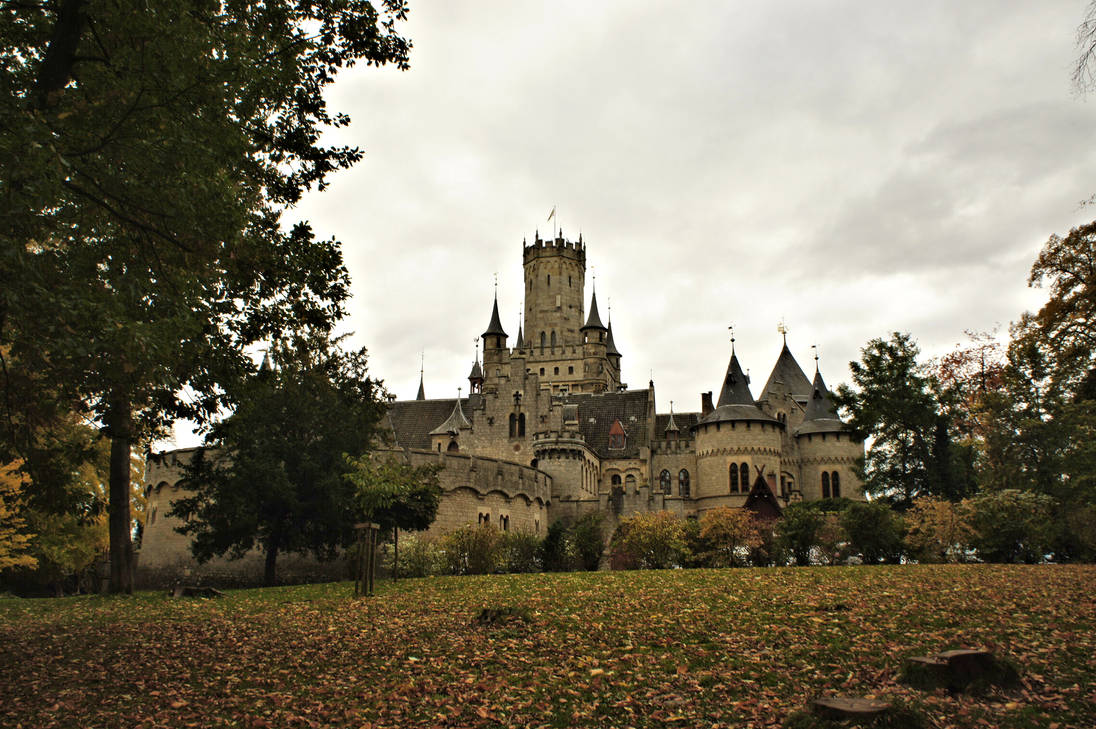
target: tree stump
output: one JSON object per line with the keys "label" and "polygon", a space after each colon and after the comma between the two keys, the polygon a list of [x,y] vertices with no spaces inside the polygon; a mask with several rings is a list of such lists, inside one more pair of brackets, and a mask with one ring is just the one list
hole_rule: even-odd
{"label": "tree stump", "polygon": [[994,656],[992,652],[980,649],[956,649],[942,652],[934,656],[915,657],[907,659],[903,673],[903,681],[914,687],[927,690],[945,688],[953,692],[960,692],[992,685],[1007,686],[1014,684],[1019,678],[1019,673],[1010,663]]}

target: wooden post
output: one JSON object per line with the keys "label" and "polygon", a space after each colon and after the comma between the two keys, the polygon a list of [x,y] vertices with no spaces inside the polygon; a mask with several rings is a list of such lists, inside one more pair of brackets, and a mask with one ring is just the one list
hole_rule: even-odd
{"label": "wooden post", "polygon": [[376,549],[380,526],[375,523],[360,523],[354,525],[358,535],[359,552],[357,565],[355,571],[355,596],[373,596],[375,584],[376,558]]}

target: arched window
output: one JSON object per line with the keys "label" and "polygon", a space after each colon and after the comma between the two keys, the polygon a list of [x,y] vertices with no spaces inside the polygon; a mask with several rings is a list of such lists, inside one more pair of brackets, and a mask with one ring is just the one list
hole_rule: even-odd
{"label": "arched window", "polygon": [[[555,330],[553,330],[550,336],[551,348],[553,352],[557,345],[557,335]],[[558,369],[557,372],[558,374]]]}
{"label": "arched window", "polygon": [[524,413],[520,413],[518,416],[518,426],[517,433],[518,437],[524,437],[526,432],[526,417]]}
{"label": "arched window", "polygon": [[660,472],[659,480],[660,486],[663,492],[667,494],[671,493],[671,473],[665,469]]}
{"label": "arched window", "polygon": [[549,273],[547,276],[547,285],[550,286],[551,282],[551,277]]}
{"label": "arched window", "polygon": [[454,440],[449,443],[447,448],[447,452],[458,452],[459,448],[458,443]]}
{"label": "arched window", "polygon": [[740,472],[741,492],[748,492],[750,489],[749,485],[750,481],[749,467],[747,463],[744,462],[740,464]]}
{"label": "arched window", "polygon": [[830,476],[828,472],[822,472],[821,479],[822,499],[830,498],[831,493],[830,490]]}
{"label": "arched window", "polygon": [[509,437],[514,439],[517,435],[517,415],[512,412],[509,416]]}
{"label": "arched window", "polygon": [[540,334],[540,352],[542,355],[546,346],[547,336],[543,330]]}
{"label": "arched window", "polygon": [[683,497],[690,497],[690,481],[689,472],[685,469],[681,469],[678,475],[679,487],[679,495]]}
{"label": "arched window", "polygon": [[731,464],[729,471],[730,485],[730,493],[739,493],[739,470],[737,464]]}
{"label": "arched window", "polygon": [[636,489],[636,479],[634,475],[630,474],[626,476],[625,481],[626,491],[635,493]]}
{"label": "arched window", "polygon": [[611,484],[614,486],[620,486],[622,482],[620,474],[614,474],[611,478]]}
{"label": "arched window", "polygon": [[840,498],[840,481],[838,472],[834,471],[831,475],[831,494],[833,498]]}

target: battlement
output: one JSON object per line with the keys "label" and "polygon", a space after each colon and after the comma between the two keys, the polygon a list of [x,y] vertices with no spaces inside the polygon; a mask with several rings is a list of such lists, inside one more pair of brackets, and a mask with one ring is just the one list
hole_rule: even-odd
{"label": "battlement", "polygon": [[538,235],[534,243],[523,247],[523,264],[538,258],[557,257],[569,258],[585,265],[586,255],[584,244],[581,238],[577,241],[566,240],[561,233],[553,240],[543,240]]}

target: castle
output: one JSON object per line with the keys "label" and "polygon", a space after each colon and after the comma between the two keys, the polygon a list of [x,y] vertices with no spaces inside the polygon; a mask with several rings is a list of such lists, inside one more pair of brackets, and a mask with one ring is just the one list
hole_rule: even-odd
{"label": "castle", "polygon": [[[594,291],[585,311],[586,250],[582,241],[539,239],[523,247],[525,295],[524,318],[512,343],[501,322],[496,296],[488,324],[469,376],[469,395],[452,399],[426,399],[421,373],[417,399],[391,402],[387,414],[388,448],[410,463],[441,462],[442,504],[431,532],[437,535],[471,522],[544,535],[550,522],[600,512],[610,518],[662,510],[691,518],[717,507],[746,507],[771,518],[790,502],[834,497],[865,498],[854,465],[864,452],[863,443],[839,419],[819,370],[809,381],[785,342],[769,377],[755,399],[733,347],[717,401],[711,391],[700,395],[700,411],[656,413],[654,381],[645,389],[630,390],[621,380],[621,358],[610,323],[602,323]],[[173,532],[172,519],[162,517],[178,494],[187,451],[153,456],[148,467],[149,516],[140,557],[141,571],[165,575],[192,570],[185,537]],[[246,563],[222,564],[219,569],[247,569]]]}

